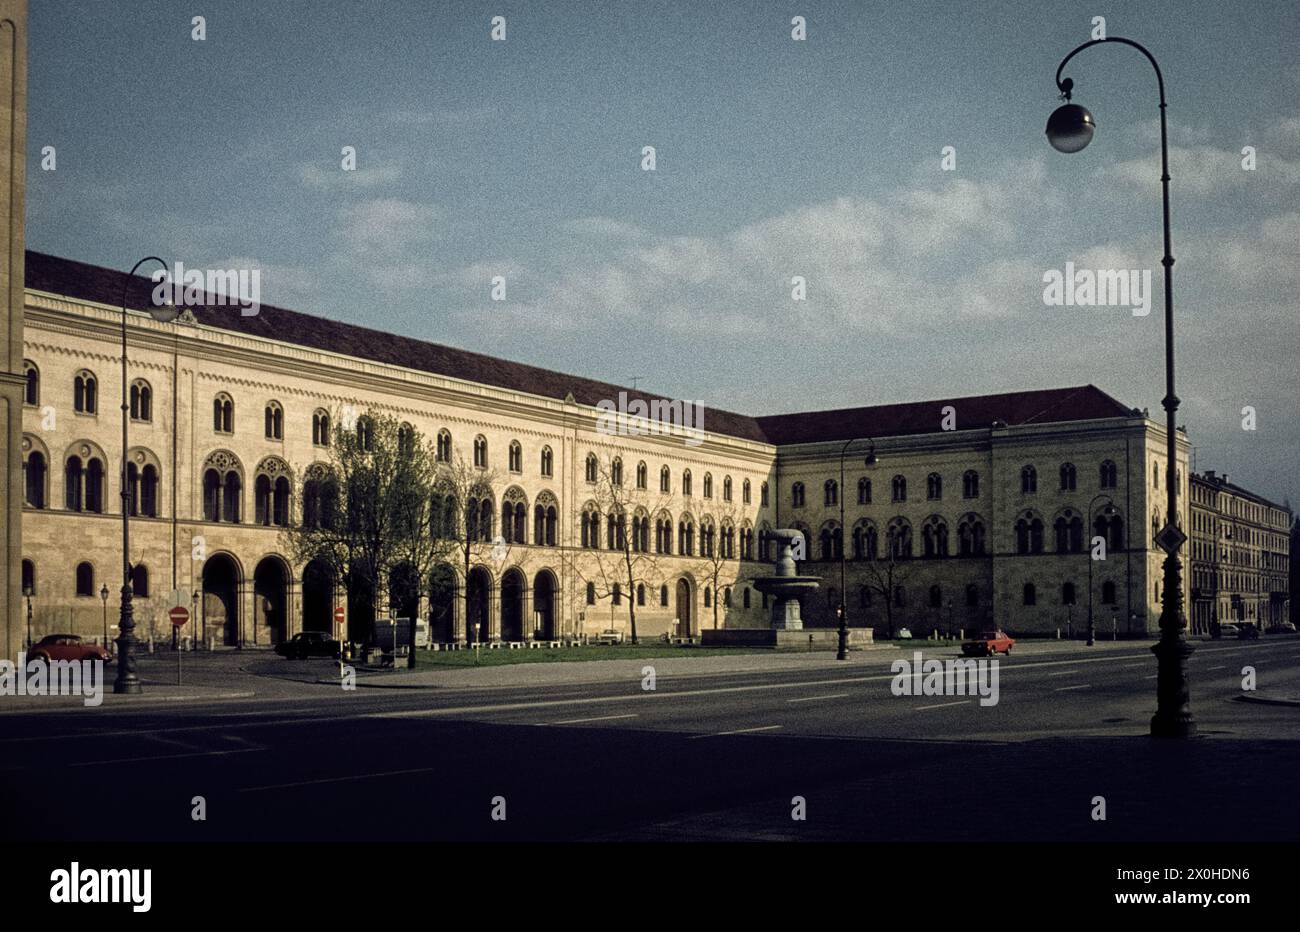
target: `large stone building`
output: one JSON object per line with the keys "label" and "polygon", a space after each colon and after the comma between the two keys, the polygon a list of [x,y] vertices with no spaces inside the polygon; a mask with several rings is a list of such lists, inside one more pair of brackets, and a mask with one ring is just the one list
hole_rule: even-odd
{"label": "large stone building", "polygon": [[[624,598],[636,600],[640,635],[696,635],[708,627],[766,627],[767,605],[750,580],[770,570],[760,559],[766,529],[797,526],[809,541],[803,571],[824,577],[803,612],[810,625],[833,625],[843,547],[849,624],[953,630],[996,625],[1023,635],[1082,629],[1091,607],[1101,634],[1150,635],[1157,627],[1162,556],[1152,536],[1165,522],[1166,443],[1163,424],[1089,386],[765,417],[705,409],[703,434],[612,435],[600,428],[599,402],[654,395],[264,305],[254,317],[231,306],[195,307],[193,321],[162,324],[135,310],[129,314],[129,474],[139,635],[166,636],[169,593],[193,594],[198,630],[218,643],[267,645],[304,628],[329,629],[333,607],[348,603],[322,568],[293,564],[282,525],[300,520],[310,467],[328,460],[323,438],[348,410],[385,412],[497,475],[491,514],[520,517],[508,556],[471,567],[443,566],[399,612],[431,618],[436,639],[466,638],[466,613],[487,639],[561,638],[626,625]],[[60,630],[100,636],[114,621],[122,562],[120,529],[122,273],[37,253],[27,253],[24,352],[22,575],[31,596],[33,637]],[[618,461],[625,472],[633,526],[647,552],[634,590],[616,594],[595,581],[608,539],[597,531],[594,475]],[[152,287],[143,277],[128,288],[131,308],[146,308]],[[1187,441],[1180,435],[1174,481],[1184,483]],[[1089,559],[1100,536],[1105,559]]]}
{"label": "large stone building", "polygon": [[1191,591],[1193,612],[1190,620],[1194,633],[1209,633],[1215,624],[1232,621],[1249,623],[1264,629],[1288,619],[1289,607],[1292,512],[1288,507],[1276,504],[1229,481],[1229,476],[1210,471],[1192,475]]}

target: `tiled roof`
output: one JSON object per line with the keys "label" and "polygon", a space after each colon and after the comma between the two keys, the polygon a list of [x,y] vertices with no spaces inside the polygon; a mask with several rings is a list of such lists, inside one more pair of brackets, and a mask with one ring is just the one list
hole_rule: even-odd
{"label": "tiled roof", "polygon": [[1130,416],[1132,410],[1095,387],[1087,386],[1029,391],[760,417],[756,419],[768,441],[778,445],[932,433],[939,432],[944,406],[955,408],[956,429],[987,429],[996,421],[1012,426]]}
{"label": "tiled roof", "polygon": [[[238,307],[215,305],[194,310],[203,325],[559,400],[571,392],[578,403],[590,406],[626,391],[628,399],[650,400],[663,397],[599,381],[268,305],[255,316],[242,317]],[[941,406],[954,405],[959,429],[989,427],[996,419],[1014,425],[1128,416],[1129,409],[1093,386],[1087,386],[933,401],[760,417],[756,418],[708,407],[703,422],[707,431],[753,441],[785,444],[926,433],[938,431]],[[26,288],[120,307],[127,273],[29,250],[26,255]],[[139,275],[128,287],[127,306],[144,311],[150,306],[153,283]]]}

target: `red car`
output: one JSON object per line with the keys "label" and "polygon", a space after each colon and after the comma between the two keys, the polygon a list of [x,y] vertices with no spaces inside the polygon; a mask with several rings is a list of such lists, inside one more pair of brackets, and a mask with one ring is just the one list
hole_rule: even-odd
{"label": "red car", "polygon": [[979,637],[964,641],[962,645],[963,654],[970,656],[981,655],[992,656],[999,652],[1009,655],[1015,640],[1002,631],[990,631],[982,633]]}
{"label": "red car", "polygon": [[54,634],[45,636],[28,650],[28,658],[46,661],[79,661],[97,659],[107,661],[111,659],[111,654],[102,646],[84,643],[79,636],[68,634]]}

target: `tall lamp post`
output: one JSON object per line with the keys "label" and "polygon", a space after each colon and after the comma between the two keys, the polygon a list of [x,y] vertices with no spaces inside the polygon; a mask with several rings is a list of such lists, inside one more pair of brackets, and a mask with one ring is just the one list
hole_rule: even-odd
{"label": "tall lamp post", "polygon": [[1163,585],[1159,641],[1152,648],[1158,660],[1157,689],[1157,710],[1151,721],[1152,737],[1191,737],[1197,732],[1190,706],[1187,661],[1193,649],[1184,636],[1185,620],[1182,602],[1182,569],[1178,551],[1187,538],[1177,526],[1177,427],[1175,421],[1179,400],[1175,393],[1175,364],[1173,330],[1172,273],[1174,261],[1171,247],[1166,103],[1163,76],[1153,55],[1139,43],[1118,36],[1088,41],[1067,54],[1058,67],[1055,80],[1064,104],[1052,113],[1045,129],[1050,144],[1059,151],[1069,153],[1081,151],[1091,140],[1097,127],[1091,112],[1071,101],[1073,80],[1060,76],[1066,64],[1078,53],[1092,46],[1109,42],[1132,46],[1146,57],[1156,73],[1160,108],[1164,255],[1162,259],[1165,275],[1165,361],[1166,393],[1162,403],[1167,413],[1167,522],[1155,540],[1168,553],[1163,565]]}
{"label": "tall lamp post", "polygon": [[[141,690],[132,653],[134,641],[134,623],[132,601],[132,576],[129,555],[129,517],[132,494],[128,481],[128,428],[130,412],[128,374],[127,335],[127,302],[131,284],[136,281],[135,273],[144,263],[155,262],[162,266],[165,275],[168,265],[156,256],[149,256],[136,263],[123,281],[121,309],[121,385],[122,397],[121,500],[123,551],[123,576],[118,642],[118,669],[113,689],[115,694],[139,694]],[[178,316],[179,310],[171,303],[156,307],[147,301],[148,312],[156,321],[169,322]]]}
{"label": "tall lamp post", "polygon": [[[1095,640],[1095,627],[1093,605],[1093,567],[1092,548],[1088,547],[1084,549],[1088,556],[1088,633],[1087,646],[1094,646]],[[1104,493],[1100,493],[1091,500],[1089,506],[1086,530],[1092,530],[1094,510],[1097,502],[1102,499],[1106,500],[1108,504],[1102,512],[1107,515],[1114,515],[1115,509],[1112,498]]]}
{"label": "tall lamp post", "polygon": [[838,492],[840,519],[839,535],[840,591],[837,609],[838,623],[838,639],[837,660],[848,660],[848,635],[845,590],[846,565],[845,560],[845,457],[850,446],[864,440],[872,445],[864,460],[864,465],[868,467],[876,464],[873,438],[854,438],[844,443],[840,455],[840,478]]}
{"label": "tall lamp post", "polygon": [[103,639],[102,643],[106,646],[108,642],[107,627],[107,601],[110,593],[106,584],[102,584],[100,594],[102,603],[103,613]]}
{"label": "tall lamp post", "polygon": [[23,591],[26,601],[27,642],[27,648],[30,649],[32,645],[32,621],[33,617],[32,604],[32,597],[34,593],[32,587],[28,586]]}

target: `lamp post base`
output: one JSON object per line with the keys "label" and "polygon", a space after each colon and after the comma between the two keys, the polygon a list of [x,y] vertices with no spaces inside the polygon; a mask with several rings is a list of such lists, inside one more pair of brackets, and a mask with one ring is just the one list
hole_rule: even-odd
{"label": "lamp post base", "polygon": [[1175,635],[1162,637],[1151,649],[1158,659],[1157,687],[1158,709],[1151,721],[1151,736],[1163,738],[1186,738],[1196,736],[1197,730],[1190,708],[1190,695],[1186,662],[1195,649],[1184,639]]}
{"label": "lamp post base", "polygon": [[848,632],[846,627],[841,625],[838,631],[838,643],[836,659],[840,661],[848,660]]}

